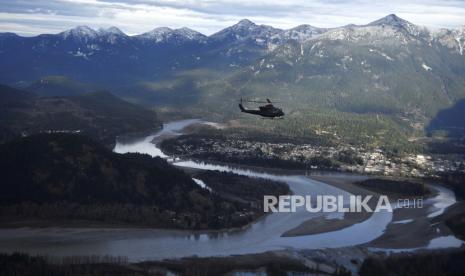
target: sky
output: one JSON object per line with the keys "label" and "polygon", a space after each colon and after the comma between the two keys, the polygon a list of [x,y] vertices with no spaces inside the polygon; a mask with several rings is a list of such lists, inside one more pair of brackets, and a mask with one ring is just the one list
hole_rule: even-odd
{"label": "sky", "polygon": [[182,1],[178,0],[0,0],[0,32],[14,32],[27,37],[43,33],[57,33],[83,24],[97,29],[115,26],[130,35],[139,34],[161,26],[174,28],[187,27],[209,35],[234,24],[240,20],[246,18],[258,24],[264,24],[283,29],[291,28],[301,24],[308,24],[319,27],[335,27],[350,24],[365,24],[392,13],[415,24],[436,28],[454,28],[465,25],[465,0],[390,0],[380,1],[358,0],[330,0],[326,1],[310,0],[188,0]]}

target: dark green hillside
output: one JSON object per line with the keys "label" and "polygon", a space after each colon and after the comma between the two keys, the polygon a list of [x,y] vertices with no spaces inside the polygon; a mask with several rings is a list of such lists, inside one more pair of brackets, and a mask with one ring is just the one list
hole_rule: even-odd
{"label": "dark green hillside", "polygon": [[95,85],[77,81],[65,76],[47,76],[31,84],[26,90],[31,91],[41,96],[68,96],[83,95],[83,94],[98,90],[98,87]]}
{"label": "dark green hillside", "polygon": [[19,136],[23,134],[29,134],[58,131],[63,132],[79,132],[109,144],[113,143],[116,136],[131,133],[155,131],[161,124],[154,112],[124,101],[108,92],[96,92],[78,96],[68,97],[38,97],[31,93],[13,89],[6,86],[0,86],[0,128],[5,129],[9,135],[1,137],[3,142],[14,136]]}
{"label": "dark green hillside", "polygon": [[[323,137],[329,139],[370,146],[391,148],[395,151],[413,151],[420,150],[421,145],[408,142],[413,137],[423,137],[425,125],[439,112],[465,97],[465,79],[461,73],[458,61],[450,62],[454,59],[463,61],[463,57],[446,51],[439,46],[433,48],[423,41],[406,37],[405,42],[395,41],[390,37],[375,33],[369,33],[364,37],[345,40],[322,36],[302,43],[290,42],[280,46],[266,55],[256,59],[250,66],[241,68],[229,75],[213,80],[199,79],[195,88],[200,91],[196,106],[188,105],[182,111],[198,112],[205,117],[211,117],[217,120],[233,120],[255,131],[260,130],[268,135],[274,133],[311,140],[316,132],[330,133],[332,137]],[[240,98],[259,99],[269,98],[278,101],[286,114],[285,118],[280,122],[259,120],[238,111],[237,102]],[[249,108],[255,108],[257,104],[249,104]],[[359,30],[363,36],[363,30]]]}
{"label": "dark green hillside", "polygon": [[[330,30],[319,36],[304,41],[290,40],[249,60],[250,64],[213,79],[206,75],[193,75],[192,81],[183,86],[177,85],[176,80],[161,82],[151,92],[156,97],[164,96],[163,103],[170,104],[168,97],[186,94],[190,101],[173,101],[182,112],[225,121],[231,120],[254,131],[283,134],[308,140],[317,132],[331,133],[331,139],[377,147],[384,146],[390,148],[395,147],[394,151],[418,150],[421,145],[408,142],[424,136],[425,125],[442,110],[449,108],[465,97],[464,56],[435,40],[427,39],[428,33],[412,34],[397,26],[361,26]],[[271,99],[279,102],[286,115],[282,122],[264,122],[238,112],[237,103],[240,98],[257,99]],[[250,103],[249,108],[258,106]],[[202,93],[189,93],[198,90]]]}
{"label": "dark green hillside", "polygon": [[427,186],[423,183],[419,182],[400,179],[392,179],[374,178],[356,182],[355,184],[363,187],[370,190],[375,191],[381,194],[385,193],[389,193],[396,194],[400,196],[422,196],[429,195],[431,192]]}
{"label": "dark green hillside", "polygon": [[465,269],[464,263],[465,255],[465,251],[462,250],[452,251],[443,250],[430,252],[393,254],[388,257],[383,258],[377,257],[372,257],[365,259],[359,271],[359,275],[364,276],[378,275],[382,276],[401,275],[406,275],[415,276],[419,275],[423,276],[442,275],[465,275]]}
{"label": "dark green hillside", "polygon": [[245,215],[238,215],[248,210],[248,204],[228,200],[211,193],[197,185],[188,175],[159,158],[152,158],[146,155],[134,154],[121,155],[114,153],[90,139],[81,135],[65,134],[39,134],[20,139],[0,146],[0,172],[2,176],[0,200],[0,217],[4,219],[13,217],[13,220],[20,218],[57,220],[87,220],[110,223],[127,223],[160,227],[193,228],[223,228],[243,225],[258,215],[252,212]]}
{"label": "dark green hillside", "polygon": [[460,75],[452,71],[439,54],[426,46],[411,43],[401,47],[394,47],[388,43],[379,45],[320,39],[311,41],[303,44],[291,43],[280,47],[241,72],[226,80],[228,84],[218,88],[228,94],[233,94],[237,97],[247,97],[272,98],[285,101],[293,108],[325,108],[348,112],[363,113],[399,114],[407,112],[415,112],[427,117],[434,116],[438,110],[448,106],[453,102],[465,96],[465,92],[460,88],[465,86],[465,79]]}
{"label": "dark green hillside", "polygon": [[[135,154],[119,155],[108,150],[85,136],[69,134],[41,134],[23,138],[0,146],[0,167],[3,175],[2,184],[2,193],[0,197],[2,203],[13,203],[23,201],[30,201],[38,203],[67,201],[81,203],[121,203],[152,204],[156,203],[163,207],[175,202],[180,204],[173,207],[182,208],[184,203],[189,205],[189,200],[180,193],[183,189],[190,190],[196,190],[197,186],[187,175],[176,169],[160,158],[153,159],[148,156]],[[178,197],[184,200],[173,200]]]}
{"label": "dark green hillside", "polygon": [[108,122],[108,126],[114,126],[115,128],[128,129],[152,130],[161,124],[157,119],[155,112],[127,102],[119,98],[108,92],[96,92],[70,98],[70,101],[85,109],[95,112],[94,122],[99,126],[99,121],[104,128]]}
{"label": "dark green hillside", "polygon": [[4,85],[0,85],[0,106],[1,108],[10,107],[22,107],[27,106],[36,95],[33,93],[17,89]]}
{"label": "dark green hillside", "polygon": [[24,129],[24,124],[27,123],[29,116],[24,111],[33,109],[33,102],[35,101],[36,95],[32,93],[12,88],[4,85],[0,85],[0,143],[6,141],[13,139],[21,134],[21,129]]}

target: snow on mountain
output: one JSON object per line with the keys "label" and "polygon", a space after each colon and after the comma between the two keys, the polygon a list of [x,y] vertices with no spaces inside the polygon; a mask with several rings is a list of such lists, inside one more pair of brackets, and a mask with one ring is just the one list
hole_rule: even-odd
{"label": "snow on mountain", "polygon": [[242,41],[246,40],[255,41],[256,44],[265,46],[270,39],[282,32],[282,30],[266,25],[258,25],[251,21],[247,19],[243,19],[236,24],[230,27],[228,27],[210,36],[209,39],[215,41]]}
{"label": "snow on mountain", "polygon": [[134,36],[140,39],[145,39],[153,41],[157,43],[169,41],[175,41],[179,42],[188,41],[198,41],[203,40],[206,36],[198,32],[191,29],[185,27],[177,29],[173,29],[166,27],[158,27],[149,32]]}
{"label": "snow on mountain", "polygon": [[423,65],[421,65],[424,70],[427,71],[431,71],[432,69],[432,68],[424,63],[421,64]]}
{"label": "snow on mountain", "polygon": [[413,24],[401,18],[394,14],[389,14],[389,15],[374,21],[364,26],[380,26],[385,25],[397,27],[404,27],[408,26],[413,25]]}
{"label": "snow on mountain", "polygon": [[[23,37],[12,34],[0,34],[1,79],[7,82],[32,81],[47,75],[60,73],[81,79],[95,80],[112,84],[116,81],[123,83],[132,78],[132,73],[138,79],[162,78],[179,70],[186,70],[203,66],[210,70],[231,70],[235,68],[246,68],[252,65],[261,70],[257,76],[269,70],[284,75],[290,70],[296,73],[297,79],[288,78],[289,82],[308,80],[326,70],[334,70],[326,74],[332,77],[341,72],[348,72],[352,66],[368,76],[366,85],[381,89],[385,86],[379,78],[384,70],[398,66],[406,66],[402,70],[417,68],[420,73],[417,80],[422,80],[425,74],[440,75],[463,72],[465,40],[465,27],[453,29],[426,30],[394,15],[390,15],[363,26],[351,25],[332,29],[319,28],[309,25],[301,25],[291,29],[283,30],[264,25],[260,25],[245,19],[208,37],[191,29],[185,28],[174,29],[163,27],[135,36],[128,36],[116,27],[95,30],[86,26],[80,26],[58,34],[50,34],[33,37]],[[34,66],[24,63],[24,57],[34,61]],[[380,63],[383,67],[378,72],[373,68]],[[445,88],[431,86],[431,89],[441,90]],[[257,60],[264,60],[258,65],[254,65]],[[450,67],[450,71],[443,71]]]}
{"label": "snow on mountain", "polygon": [[380,39],[396,39],[392,42],[397,41],[406,42],[403,34],[398,31],[398,29],[388,26],[389,27],[371,26],[363,26],[359,27],[345,27],[332,29],[315,38],[318,39],[353,41],[360,41],[365,40],[374,42]]}
{"label": "snow on mountain", "polygon": [[200,40],[206,38],[206,36],[202,34],[201,33],[186,27],[182,27],[184,28],[175,29],[174,32],[190,40]]}
{"label": "snow on mountain", "polygon": [[78,26],[74,28],[73,29],[67,30],[61,33],[60,33],[64,39],[72,38],[83,39],[90,39],[95,38],[98,36],[98,32],[87,26]]}
{"label": "snow on mountain", "polygon": [[95,30],[87,26],[78,26],[78,27],[65,31],[59,34],[64,40],[73,39],[80,42],[85,43],[93,43],[106,42],[111,44],[115,44],[128,37],[126,34],[116,27],[110,27],[106,29],[102,28]]}
{"label": "snow on mountain", "polygon": [[37,45],[32,47],[35,49],[44,50],[44,45],[53,45],[54,48],[60,48],[70,55],[74,57],[82,58],[88,60],[98,52],[105,52],[108,54],[117,54],[122,49],[127,46],[130,38],[126,34],[116,27],[102,28],[95,30],[87,26],[78,26],[78,27],[65,31],[57,35],[48,35],[37,41]]}
{"label": "snow on mountain", "polygon": [[127,35],[119,29],[116,27],[111,27],[106,29],[100,28],[98,31],[99,37],[104,39],[107,42],[111,44],[115,44],[119,42],[119,41],[127,38]]}
{"label": "snow on mountain", "polygon": [[303,42],[307,40],[323,33],[327,31],[329,29],[325,28],[320,28],[309,25],[304,24],[298,26],[291,29],[285,30],[280,34],[281,38],[285,40],[289,40],[291,39],[296,40],[300,42]]}
{"label": "snow on mountain", "polygon": [[103,34],[110,35],[108,34],[115,35],[125,36],[127,35],[118,28],[113,26],[106,29],[102,28],[101,28],[97,31],[101,34]]}
{"label": "snow on mountain", "polygon": [[275,50],[277,46],[282,45],[290,40],[294,40],[301,43],[313,39],[357,41],[365,40],[373,42],[393,40],[390,42],[405,44],[412,40],[437,41],[446,46],[462,54],[465,42],[465,27],[454,30],[430,31],[426,28],[415,25],[393,14],[391,14],[365,25],[348,25],[337,28],[320,28],[305,24],[286,30],[279,29],[266,25],[259,25],[247,19],[243,20],[208,37],[194,30],[187,28],[172,29],[167,27],[160,27],[139,35],[129,37],[116,27],[112,27],[105,29],[94,30],[86,26],[79,26],[59,34],[66,40],[72,38],[87,44],[97,41],[105,41],[112,44],[116,44],[121,40],[134,38],[145,43],[159,43],[163,42],[176,44],[193,41],[205,43],[241,43],[245,42],[254,44],[269,51]]}
{"label": "snow on mountain", "polygon": [[393,27],[397,29],[401,29],[405,30],[409,34],[415,36],[422,36],[428,35],[428,30],[424,27],[418,26],[408,21],[401,18],[394,14],[389,15],[382,18],[372,22],[364,26],[383,26],[381,27],[388,26]]}
{"label": "snow on mountain", "polygon": [[375,44],[383,41],[386,43],[397,44],[401,44],[405,45],[409,42],[414,41],[431,41],[431,33],[427,28],[415,25],[393,14],[387,16],[365,25],[349,25],[329,30],[317,38],[332,40],[359,41],[364,41]]}
{"label": "snow on mountain", "polygon": [[462,26],[453,31],[453,35],[455,39],[457,42],[460,55],[462,55],[464,54],[465,42],[465,25],[463,26]]}
{"label": "snow on mountain", "polygon": [[139,38],[152,40],[156,42],[160,42],[164,40],[168,35],[169,34],[173,32],[174,31],[170,28],[166,27],[158,27],[148,32],[138,35],[134,36],[138,38]]}
{"label": "snow on mountain", "polygon": [[435,30],[431,32],[431,41],[436,42],[445,47],[457,52],[458,54],[463,55],[465,54],[465,25],[455,29],[441,29]]}

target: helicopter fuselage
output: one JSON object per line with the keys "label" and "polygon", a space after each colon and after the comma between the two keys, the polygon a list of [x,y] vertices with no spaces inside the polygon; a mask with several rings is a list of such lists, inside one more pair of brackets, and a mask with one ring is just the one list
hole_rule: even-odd
{"label": "helicopter fuselage", "polygon": [[264,106],[260,106],[258,110],[245,109],[242,104],[238,104],[241,111],[242,112],[257,115],[259,115],[263,117],[271,118],[280,117],[284,116],[284,112],[279,108],[277,108],[270,104]]}

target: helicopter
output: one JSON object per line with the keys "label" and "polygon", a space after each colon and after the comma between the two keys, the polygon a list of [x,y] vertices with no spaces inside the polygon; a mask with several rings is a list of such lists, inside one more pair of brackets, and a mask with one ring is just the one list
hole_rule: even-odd
{"label": "helicopter", "polygon": [[[266,102],[260,101],[245,101],[241,98],[240,100],[239,107],[241,111],[242,112],[260,116],[273,119],[276,117],[282,117],[285,115],[282,109],[274,107],[272,103],[269,99],[266,99]],[[259,106],[258,110],[245,109],[243,105],[241,104],[244,102],[263,103],[267,104],[263,106]]]}

